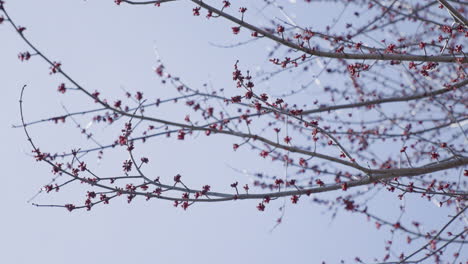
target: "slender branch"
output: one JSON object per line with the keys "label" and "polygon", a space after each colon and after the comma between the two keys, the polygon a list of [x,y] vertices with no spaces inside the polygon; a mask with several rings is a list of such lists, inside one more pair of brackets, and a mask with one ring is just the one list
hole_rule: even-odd
{"label": "slender branch", "polygon": [[438,0],[444,7],[448,9],[451,15],[455,18],[456,22],[463,24],[467,29],[468,27],[468,20],[446,0]]}

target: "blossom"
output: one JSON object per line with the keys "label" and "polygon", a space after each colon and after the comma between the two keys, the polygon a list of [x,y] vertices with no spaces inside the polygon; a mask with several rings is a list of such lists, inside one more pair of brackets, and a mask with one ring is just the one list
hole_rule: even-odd
{"label": "blossom", "polygon": [[299,200],[299,196],[295,195],[294,194],[291,198],[291,200],[293,204],[297,204],[298,200]]}
{"label": "blossom", "polygon": [[237,35],[240,31],[240,27],[232,27],[232,30],[233,34]]}
{"label": "blossom", "polygon": [[65,84],[63,83],[62,83],[58,86],[58,90],[57,88],[58,92],[59,92],[63,94],[66,92]]}
{"label": "blossom", "polygon": [[76,208],[76,206],[72,204],[65,204],[65,208],[69,211],[71,212],[72,211]]}
{"label": "blossom", "polygon": [[259,203],[256,208],[260,211],[264,211],[265,210],[265,206],[264,203]]}
{"label": "blossom", "polygon": [[196,7],[191,11],[193,11],[193,15],[195,16],[199,16],[200,15],[200,11],[201,7]]}
{"label": "blossom", "polygon": [[123,163],[123,167],[122,165],[124,172],[128,172],[131,171],[132,166],[133,162],[130,160],[125,160]]}

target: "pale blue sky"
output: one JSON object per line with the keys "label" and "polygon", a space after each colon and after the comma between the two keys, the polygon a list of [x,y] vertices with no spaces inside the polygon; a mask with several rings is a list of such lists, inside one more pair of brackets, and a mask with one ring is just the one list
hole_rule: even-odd
{"label": "pale blue sky", "polygon": [[[341,211],[333,223],[324,208],[312,204],[305,199],[298,205],[288,205],[284,222],[273,232],[269,232],[279,214],[278,208],[283,203],[279,200],[262,213],[255,209],[256,201],[248,201],[195,205],[185,212],[164,201],[146,202],[138,198],[129,206],[124,199],[112,201],[110,205],[93,208],[92,212],[32,207],[26,201],[51,179],[50,167],[34,161],[22,130],[12,129],[10,125],[19,123],[18,97],[22,86],[28,84],[25,99],[26,117],[30,120],[62,113],[62,101],[71,111],[93,106],[82,96],[58,95],[56,88],[63,80],[57,76],[48,74],[48,65],[34,57],[28,62],[19,62],[17,54],[28,49],[8,24],[2,24],[0,28],[1,43],[0,60],[2,113],[0,117],[0,132],[4,143],[0,151],[3,185],[0,195],[0,262],[13,264],[38,263],[115,263],[318,263],[323,260],[333,264],[344,258],[351,262],[355,256],[382,259],[384,240],[389,238],[388,232],[378,231],[362,216],[355,216]],[[111,98],[122,95],[121,88],[163,98],[175,93],[161,85],[151,69],[156,65],[155,46],[168,68],[193,87],[201,87],[206,82],[227,89],[235,89],[231,79],[232,66],[238,58],[242,64],[254,67],[265,65],[267,41],[263,40],[258,44],[229,49],[215,48],[208,43],[230,44],[247,39],[247,35],[233,36],[230,32],[231,24],[220,19],[209,21],[191,16],[192,3],[169,3],[159,8],[118,6],[111,1],[96,0],[84,1],[79,0],[57,1],[9,0],[5,5],[17,24],[27,27],[25,33],[50,59],[62,62],[64,70],[71,74],[76,81],[92,90],[97,89]],[[180,172],[190,182],[201,186],[207,183],[220,186],[234,181],[249,182],[248,178],[230,169],[229,166],[252,170],[268,166],[268,161],[246,159],[243,154],[230,152],[231,139],[199,137],[195,140],[181,141],[156,139],[140,149],[153,163],[155,173],[169,178]],[[32,137],[51,151],[75,147],[83,140],[78,131],[71,126],[67,128],[47,124],[31,128]],[[83,193],[73,189],[68,193],[38,196],[36,202],[64,202],[75,197],[82,197]],[[382,210],[397,212],[398,202],[395,198],[388,204],[386,195],[375,198],[384,204]],[[180,120],[184,117],[185,110],[175,107],[163,116]],[[414,214],[426,214],[425,207],[432,207],[431,203],[418,204],[408,203],[408,209],[421,209]],[[106,161],[119,160],[121,153],[106,152]],[[94,163],[98,170],[106,171],[105,166]]]}

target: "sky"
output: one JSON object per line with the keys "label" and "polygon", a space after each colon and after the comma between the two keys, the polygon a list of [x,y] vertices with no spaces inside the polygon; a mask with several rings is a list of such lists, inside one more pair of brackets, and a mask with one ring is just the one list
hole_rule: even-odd
{"label": "sky", "polygon": [[[388,232],[378,231],[362,216],[341,212],[333,221],[326,209],[305,200],[296,206],[287,205],[283,223],[273,230],[282,202],[278,201],[264,212],[256,211],[256,201],[198,204],[186,211],[174,207],[169,203],[155,200],[148,202],[138,199],[129,206],[124,199],[112,201],[110,205],[100,206],[89,212],[79,211],[69,212],[63,209],[34,207],[28,202],[52,177],[49,166],[35,162],[23,131],[11,127],[20,122],[18,101],[21,87],[27,85],[25,99],[25,114],[28,121],[63,113],[62,103],[71,111],[92,107],[83,96],[70,93],[61,96],[56,90],[62,79],[55,75],[49,75],[49,66],[34,56],[28,63],[18,60],[17,53],[29,50],[11,27],[5,23],[0,26],[0,65],[2,94],[1,98],[0,133],[4,142],[0,153],[3,189],[0,193],[0,262],[16,264],[31,263],[227,263],[319,263],[323,260],[333,264],[344,258],[350,262],[355,256],[382,257],[382,249]],[[243,64],[258,68],[264,65],[270,42],[262,40],[254,46],[247,45],[233,48],[218,48],[213,45],[229,45],[245,39],[247,35],[233,36],[230,32],[231,24],[220,19],[208,21],[191,15],[193,6],[186,1],[166,4],[160,7],[146,7],[116,6],[113,1],[81,0],[57,1],[6,0],[6,8],[17,24],[26,27],[25,35],[52,60],[60,61],[67,72],[82,85],[92,90],[98,89],[110,97],[122,96],[123,91],[144,91],[145,95],[164,98],[174,94],[169,88],[161,85],[154,72],[158,57],[164,61],[165,66],[192,86],[203,90],[203,84],[235,90],[231,75],[234,63],[238,60]],[[185,141],[156,139],[140,148],[141,154],[150,158],[155,175],[165,175],[169,178],[178,173],[184,175],[189,183],[202,185],[208,183],[218,186],[234,181],[249,182],[248,177],[231,169],[231,167],[252,171],[268,166],[269,162],[248,159],[247,151],[236,153],[230,151],[232,142],[225,138],[208,139],[201,137]],[[50,152],[77,147],[84,139],[73,125],[62,127],[47,123],[30,128],[33,139]],[[63,202],[83,194],[73,188],[55,194],[39,195],[32,201],[46,203]],[[94,156],[92,165],[103,172],[121,169],[108,166],[124,154],[109,151],[101,165]],[[185,113],[178,107],[170,107],[160,115],[181,120]],[[108,131],[100,127],[99,140],[104,140],[120,131]],[[417,214],[425,214],[424,207],[408,202],[408,210],[413,208]],[[311,11],[317,19],[328,20],[327,12]],[[398,208],[398,201],[393,200],[392,208]]]}

